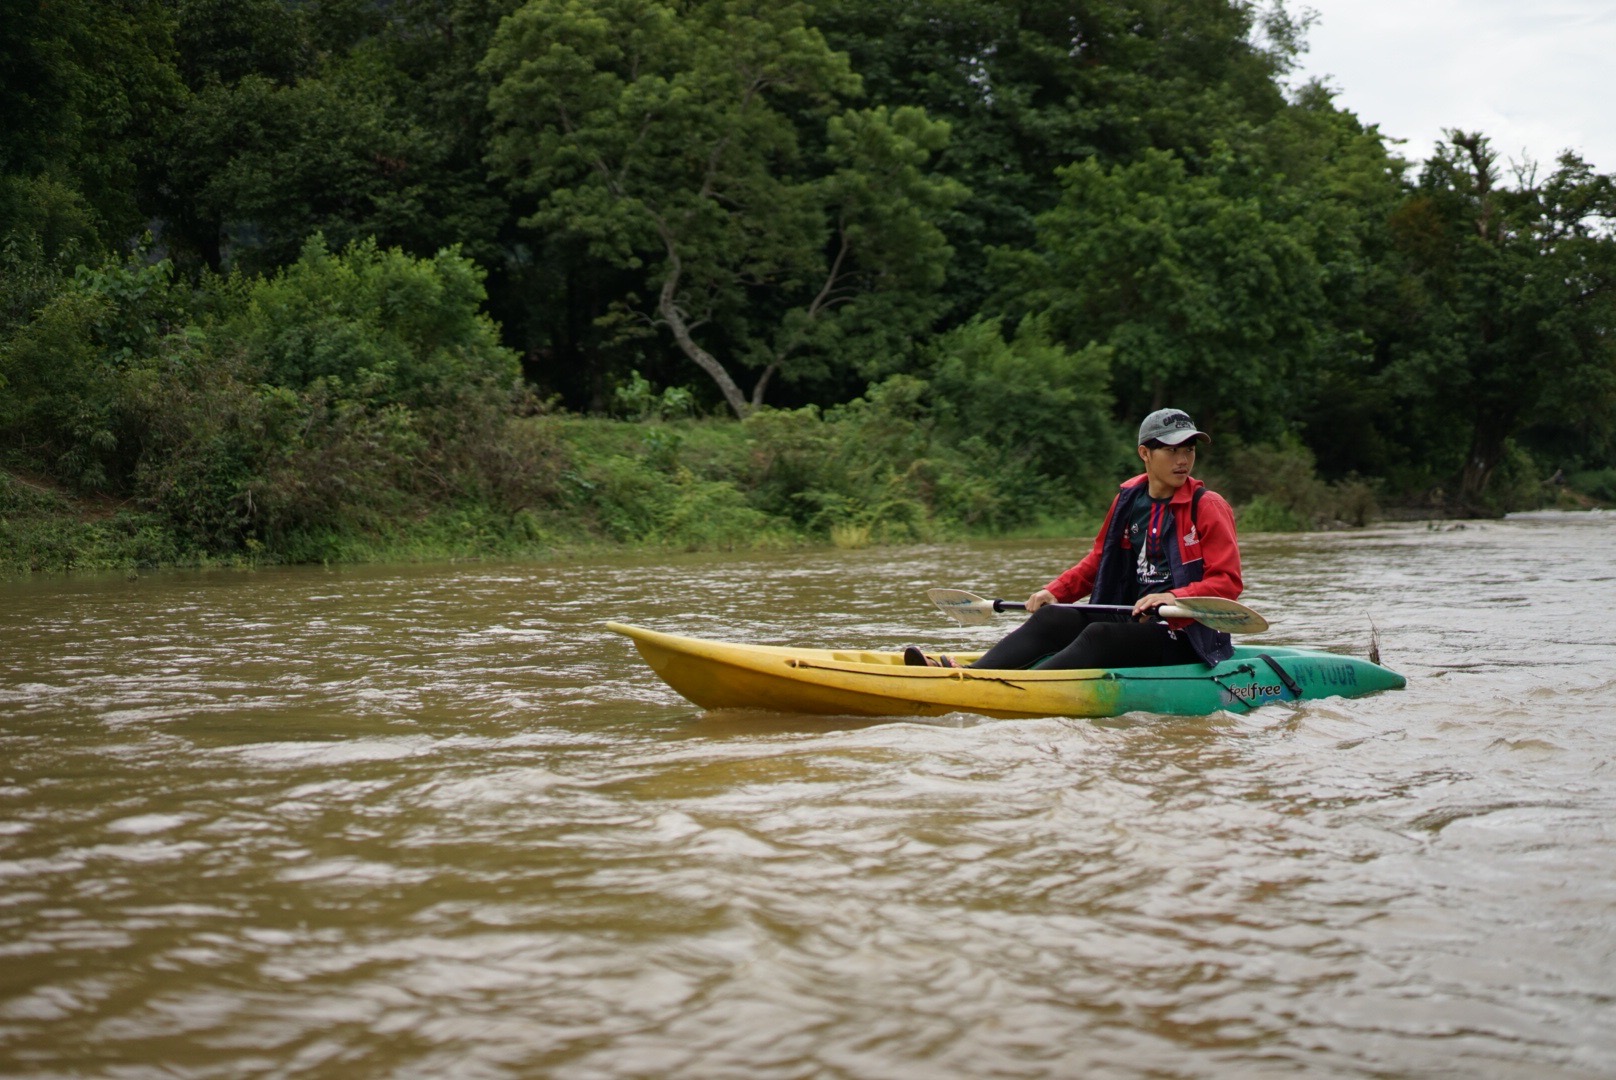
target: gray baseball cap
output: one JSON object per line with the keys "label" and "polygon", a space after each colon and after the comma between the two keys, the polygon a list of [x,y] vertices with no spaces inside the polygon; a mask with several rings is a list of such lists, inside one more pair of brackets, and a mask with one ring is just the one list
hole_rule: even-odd
{"label": "gray baseball cap", "polygon": [[1192,439],[1210,442],[1210,437],[1197,429],[1194,422],[1188,414],[1179,409],[1165,408],[1150,413],[1143,421],[1139,430],[1138,442],[1142,445],[1152,440],[1175,446]]}

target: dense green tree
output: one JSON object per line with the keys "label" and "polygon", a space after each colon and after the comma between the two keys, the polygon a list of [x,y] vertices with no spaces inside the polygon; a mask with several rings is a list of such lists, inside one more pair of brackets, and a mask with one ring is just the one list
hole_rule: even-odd
{"label": "dense green tree", "polygon": [[1287,422],[1316,451],[1320,471],[1332,480],[1343,480],[1353,474],[1380,475],[1405,454],[1382,419],[1395,406],[1377,375],[1386,365],[1370,330],[1386,319],[1387,297],[1395,292],[1391,236],[1386,224],[1407,193],[1406,163],[1391,152],[1378,130],[1337,107],[1329,90],[1316,82],[1300,88],[1292,105],[1255,132],[1245,151],[1253,158],[1252,172],[1274,185],[1274,193],[1262,196],[1271,206],[1282,200],[1307,221],[1324,302],[1315,324],[1315,346],[1310,355],[1297,356],[1292,367],[1294,394],[1288,403]]}
{"label": "dense green tree", "polygon": [[1037,215],[1053,208],[1062,194],[1056,169],[1092,157],[1106,164],[1131,163],[1147,147],[1173,151],[1195,166],[1218,142],[1233,143],[1243,128],[1263,123],[1285,106],[1275,77],[1288,68],[1297,48],[1298,28],[1281,8],[1213,0],[1167,4],[1115,0],[944,0],[919,5],[906,0],[813,0],[813,20],[834,47],[847,53],[875,102],[915,106],[951,123],[952,137],[937,166],[973,194],[945,223],[962,269],[948,285],[955,316],[966,319],[980,308],[993,283],[983,271],[986,247],[1030,248],[1035,240]]}
{"label": "dense green tree", "polygon": [[213,83],[194,96],[176,123],[167,158],[171,219],[166,239],[200,254],[216,270],[227,264],[267,270],[294,261],[309,233],[320,230],[340,245],[370,236],[392,245],[421,235],[430,216],[422,194],[429,181],[420,173],[426,137],[399,112],[386,86],[355,65],[284,87],[254,73],[231,85]]}
{"label": "dense green tree", "polygon": [[177,0],[175,38],[178,68],[188,87],[197,91],[212,83],[233,84],[252,74],[285,85],[312,69],[313,57],[301,12],[278,0]]}
{"label": "dense green tree", "polygon": [[1391,301],[1392,319],[1378,328],[1388,362],[1380,376],[1396,406],[1383,420],[1398,427],[1401,445],[1457,473],[1460,505],[1475,511],[1488,506],[1488,487],[1514,439],[1538,421],[1556,432],[1571,432],[1592,448],[1610,447],[1616,403],[1616,240],[1616,182],[1569,155],[1544,179],[1525,169],[1506,187],[1487,138],[1455,130],[1426,164],[1421,178],[1390,221],[1401,269]]}
{"label": "dense green tree", "polygon": [[[501,20],[518,6],[520,0],[404,0],[391,6],[391,19],[377,38],[376,75],[387,80],[394,100],[415,131],[411,167],[425,215],[395,241],[422,255],[454,243],[495,276],[509,276],[521,261],[514,251],[514,222],[520,211],[505,188],[491,180],[486,162],[492,125],[487,99],[493,82],[479,67]],[[521,302],[530,304],[536,298],[529,293]],[[517,304],[508,313],[519,314]]]}
{"label": "dense green tree", "polygon": [[632,334],[614,349],[615,328],[608,316],[614,301],[644,285],[639,274],[618,270],[590,256],[585,243],[560,231],[522,230],[516,221],[531,211],[533,200],[491,176],[486,160],[493,122],[487,104],[494,77],[480,66],[501,20],[520,5],[521,0],[403,0],[391,7],[392,17],[378,40],[393,74],[394,94],[425,138],[421,145],[430,157],[419,164],[428,232],[422,239],[400,237],[398,242],[419,253],[453,242],[488,270],[489,307],[502,325],[507,342],[523,353],[526,376],[547,393],[556,392],[575,407],[604,412],[610,397],[609,371],[644,363]]}
{"label": "dense green tree", "polygon": [[227,264],[268,269],[293,261],[310,232],[321,231],[338,244],[369,236],[424,256],[453,243],[498,273],[511,262],[500,236],[515,216],[501,191],[487,181],[487,81],[475,71],[500,17],[514,5],[504,0],[412,0],[384,7],[345,0],[293,5],[281,0],[188,0],[181,5],[180,58],[194,91],[169,124],[157,203],[166,239],[181,259],[198,259],[216,270]]}
{"label": "dense green tree", "polygon": [[[763,369],[752,394],[752,405],[760,404],[771,376],[787,367],[796,379],[828,375],[850,363],[863,379],[885,375],[912,358],[909,339],[932,324],[941,306],[936,294],[943,283],[952,252],[935,222],[966,194],[960,186],[928,172],[931,156],[947,144],[947,125],[928,119],[920,109],[878,107],[829,117],[824,162],[833,171],[808,187],[824,215],[829,235],[822,240],[827,257],[814,276],[803,275],[812,295],[798,286],[787,293],[784,317],[749,325],[750,366]],[[759,305],[757,311],[778,312],[777,305]]]}
{"label": "dense green tree", "polygon": [[1066,188],[1059,206],[1040,217],[1040,248],[1002,253],[1012,281],[1003,300],[1010,314],[1045,314],[1056,340],[1076,349],[1095,342],[1111,349],[1111,388],[1124,415],[1137,415],[1170,404],[1189,409],[1205,423],[1241,426],[1260,434],[1277,435],[1297,363],[1310,355],[1323,303],[1308,222],[1286,214],[1284,205],[1252,195],[1240,164],[1226,151],[1195,176],[1178,156],[1150,149],[1135,164],[1108,168],[1093,159],[1060,170]]}
{"label": "dense green tree", "polygon": [[[832,362],[825,345],[870,355],[872,348],[848,340],[879,331],[883,343],[923,324],[928,305],[897,294],[934,287],[947,250],[929,217],[956,196],[953,186],[932,179],[920,168],[946,132],[917,110],[842,112],[836,102],[858,92],[858,80],[803,20],[800,5],[711,0],[693,2],[533,0],[503,24],[487,63],[501,78],[490,101],[501,126],[491,160],[514,186],[539,200],[528,226],[584,236],[597,256],[630,270],[644,267],[655,296],[646,312],[715,383],[737,416],[752,411],[777,372],[812,371]],[[742,366],[760,370],[749,397],[736,379]]]}
{"label": "dense green tree", "polygon": [[[117,242],[138,237],[143,227],[141,164],[150,152],[157,128],[183,89],[173,65],[172,20],[163,0],[0,0],[0,175],[27,177],[44,176],[77,192],[94,214],[108,239]],[[10,225],[0,220],[0,234]]]}

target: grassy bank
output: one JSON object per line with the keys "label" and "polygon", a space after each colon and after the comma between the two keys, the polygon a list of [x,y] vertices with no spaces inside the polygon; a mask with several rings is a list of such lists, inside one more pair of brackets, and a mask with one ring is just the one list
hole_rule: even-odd
{"label": "grassy bank", "polygon": [[520,473],[520,480],[462,484],[456,491],[398,496],[394,513],[377,512],[387,500],[361,490],[317,521],[305,514],[294,527],[243,535],[237,543],[202,542],[172,499],[162,501],[77,494],[37,473],[0,469],[0,574],[8,578],[63,571],[502,558],[552,559],[582,552],[621,550],[734,550],[927,542],[990,536],[1057,536],[1081,534],[1097,521],[1097,502],[1061,500],[1068,513],[1045,513],[992,494],[992,478],[972,473],[979,465],[916,422],[898,423],[884,409],[861,406],[826,418],[816,410],[764,413],[745,423],[703,419],[624,421],[559,414],[519,418],[494,444],[498,467]]}
{"label": "grassy bank", "polygon": [[[35,473],[0,470],[0,574],[10,579],[31,574],[180,567],[487,559],[557,559],[580,553],[626,550],[724,550],[942,542],[977,538],[1083,537],[1093,533],[1115,479],[1038,498],[1027,493],[1041,478],[1003,475],[1017,466],[1015,456],[945,438],[930,420],[875,397],[827,415],[811,409],[763,412],[747,421],[688,419],[625,421],[557,414],[517,417],[495,442],[491,469],[519,475],[395,500],[396,512],[377,512],[388,500],[355,491],[352,514],[337,504],[320,519],[306,514],[295,527],[256,534],[248,528],[237,543],[203,543],[172,503],[76,494]],[[1359,526],[1389,517],[1441,516],[1427,499],[1382,500],[1380,484],[1356,479],[1329,484],[1319,480],[1306,453],[1295,447],[1241,447],[1231,442],[1208,453],[1199,473],[1233,500],[1244,532]],[[1517,508],[1585,508],[1614,493],[1609,475],[1520,485]],[[1112,477],[1127,475],[1127,460],[1119,455]]]}
{"label": "grassy bank", "polygon": [[10,575],[71,569],[537,556],[601,547],[703,549],[899,543],[1053,529],[1095,513],[1107,478],[1126,468],[1093,354],[1061,351],[1030,330],[1006,338],[995,323],[966,326],[927,363],[927,375],[893,375],[836,406],[757,410],[745,420],[692,418],[696,397],[680,386],[656,391],[638,375],[613,388],[612,418],[578,416],[537,398],[485,311],[480,269],[453,249],[424,260],[362,242],[334,252],[314,236],[296,262],[271,275],[183,280],[165,263],[133,258],[45,283],[0,332],[0,469],[6,469],[0,571]]}

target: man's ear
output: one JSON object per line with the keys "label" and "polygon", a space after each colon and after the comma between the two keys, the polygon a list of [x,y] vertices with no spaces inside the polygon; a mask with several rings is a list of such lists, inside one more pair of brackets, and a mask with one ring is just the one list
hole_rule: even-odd
{"label": "man's ear", "polygon": [[1142,444],[1141,443],[1137,448],[1138,455],[1141,461],[1148,464],[1150,449]]}

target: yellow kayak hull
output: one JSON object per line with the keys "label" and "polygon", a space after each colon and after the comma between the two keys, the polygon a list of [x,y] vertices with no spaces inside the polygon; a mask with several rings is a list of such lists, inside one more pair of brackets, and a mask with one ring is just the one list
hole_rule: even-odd
{"label": "yellow kayak hull", "polygon": [[[1106,670],[996,670],[905,666],[900,653],[737,644],[675,635],[610,621],[606,628],[630,638],[649,667],[682,697],[707,710],[752,709],[811,714],[869,716],[933,716],[964,712],[1000,718],[1115,716],[1132,710],[1198,716],[1223,709],[1245,711],[1270,701],[1356,695],[1404,686],[1402,676],[1364,660],[1335,654],[1283,648],[1239,647],[1234,658],[1212,669],[1202,665]],[[953,654],[967,664],[975,655]]]}

